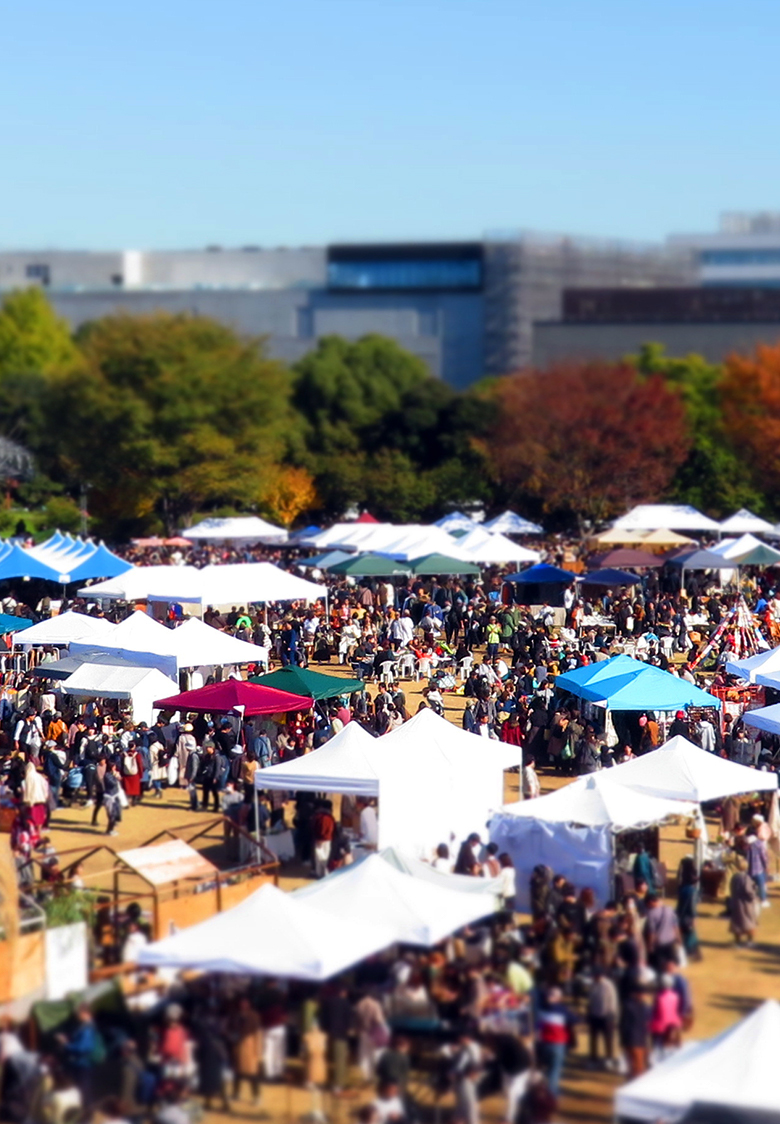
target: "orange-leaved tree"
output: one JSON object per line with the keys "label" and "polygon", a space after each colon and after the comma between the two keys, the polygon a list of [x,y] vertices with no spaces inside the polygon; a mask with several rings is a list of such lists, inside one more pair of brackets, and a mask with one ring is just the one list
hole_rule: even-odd
{"label": "orange-leaved tree", "polygon": [[526,501],[540,511],[568,520],[601,520],[621,513],[634,503],[659,499],[687,454],[689,443],[683,404],[676,390],[668,388],[661,376],[642,377],[632,365],[595,361],[558,365],[544,371],[521,372],[498,382],[498,421],[487,444],[495,475],[508,500]]}
{"label": "orange-leaved tree", "polygon": [[746,356],[732,355],[726,360],[721,388],[721,399],[725,425],[735,445],[744,457],[764,492],[771,498],[780,491],[780,344],[774,345],[759,345],[753,355]]}

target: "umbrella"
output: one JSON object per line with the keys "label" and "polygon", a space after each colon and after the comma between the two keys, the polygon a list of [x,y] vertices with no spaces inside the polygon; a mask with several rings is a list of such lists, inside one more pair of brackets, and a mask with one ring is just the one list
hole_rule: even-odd
{"label": "umbrella", "polygon": [[249,682],[262,686],[278,689],[316,700],[329,699],[363,690],[365,684],[360,680],[337,677],[298,667],[288,666],[261,676],[250,676]]}
{"label": "umbrella", "polygon": [[438,553],[432,553],[410,561],[408,565],[412,573],[419,576],[428,575],[442,575],[446,574],[461,575],[479,575],[481,569],[476,564],[451,557]]}
{"label": "umbrella", "polygon": [[409,572],[409,567],[387,556],[371,553],[366,553],[335,564],[329,568],[329,573],[336,575],[342,575],[359,577],[368,576],[406,576]]}
{"label": "umbrella", "polygon": [[641,584],[641,578],[634,573],[613,568],[604,568],[589,573],[582,578],[582,584],[589,585],[612,586]]}
{"label": "umbrella", "polygon": [[228,679],[223,682],[188,691],[156,701],[154,707],[169,710],[196,711],[212,713],[223,713],[241,707],[246,715],[270,714],[310,709],[311,699],[300,695],[235,679]]}

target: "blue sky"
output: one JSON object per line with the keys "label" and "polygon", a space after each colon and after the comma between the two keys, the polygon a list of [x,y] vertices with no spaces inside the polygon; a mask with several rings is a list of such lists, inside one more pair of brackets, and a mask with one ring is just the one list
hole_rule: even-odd
{"label": "blue sky", "polygon": [[333,240],[480,237],[485,231],[529,229],[654,240],[675,231],[712,230],[722,210],[780,208],[779,71],[780,4],[775,0],[538,0],[154,0],[0,0],[0,246],[105,248],[315,244]]}

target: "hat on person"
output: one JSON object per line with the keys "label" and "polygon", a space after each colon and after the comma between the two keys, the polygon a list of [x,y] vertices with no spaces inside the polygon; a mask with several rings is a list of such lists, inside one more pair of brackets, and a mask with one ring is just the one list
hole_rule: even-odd
{"label": "hat on person", "polygon": [[764,816],[759,813],[755,813],[752,818],[752,822],[757,823],[764,823]]}
{"label": "hat on person", "polygon": [[685,719],[686,716],[684,711],[680,710],[676,712],[675,718],[678,719]]}
{"label": "hat on person", "polygon": [[192,732],[193,728],[193,724],[188,722],[184,724],[183,729],[186,732]]}

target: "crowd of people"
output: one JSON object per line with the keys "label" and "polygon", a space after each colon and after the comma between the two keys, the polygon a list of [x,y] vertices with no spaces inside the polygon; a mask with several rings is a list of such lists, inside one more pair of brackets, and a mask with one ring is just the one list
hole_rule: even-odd
{"label": "crowd of people", "polygon": [[[457,1121],[479,1124],[482,1101],[491,1096],[504,1097],[503,1118],[515,1124],[537,1124],[554,1119],[564,1065],[582,1033],[587,1045],[584,1064],[635,1075],[676,1047],[693,1020],[692,992],[680,965],[683,943],[680,915],[639,879],[634,892],[598,908],[589,889],[579,890],[544,866],[535,868],[530,882],[531,918],[521,925],[511,906],[515,885],[500,878],[512,865],[473,835],[462,843],[455,862],[441,852],[437,865],[470,876],[500,879],[499,911],[429,950],[396,947],[321,985],[212,976],[167,982],[144,976],[120,1006],[80,1005],[73,1014],[35,1036],[6,1020],[0,1031],[3,1107],[10,1119],[53,1121],[87,1118],[98,1105],[114,1124],[184,1124],[192,1119],[188,1101],[198,1093],[207,1107],[228,1108],[242,1097],[261,1105],[264,1086],[287,1079],[338,1097],[360,1096],[363,1124],[412,1124],[421,1117],[421,1102],[451,1096]],[[129,906],[123,920],[126,942],[143,941],[145,923],[137,906]]]}
{"label": "crowd of people", "polygon": [[[11,1026],[0,1034],[0,1055],[7,1073],[22,1075],[9,1096],[36,1094],[48,1103],[89,1109],[100,1100],[111,1119],[182,1124],[192,1091],[224,1104],[247,1080],[254,1099],[261,1079],[277,1080],[297,1064],[309,1085],[342,1094],[354,1085],[356,1073],[376,1091],[360,1111],[363,1124],[416,1120],[415,1082],[426,1071],[435,1091],[454,1093],[457,1120],[476,1124],[484,1095],[502,1090],[511,1124],[553,1119],[563,1065],[581,1029],[587,1033],[589,1064],[636,1075],[678,1045],[694,1014],[683,964],[700,955],[696,927],[699,875],[691,858],[679,866],[677,907],[668,906],[649,855],[637,854],[633,890],[597,909],[591,892],[539,867],[531,882],[531,922],[517,924],[512,861],[475,835],[454,856],[443,842],[433,860],[436,868],[499,879],[503,908],[493,918],[426,954],[407,949],[378,958],[320,989],[274,981],[245,987],[213,979],[159,990],[152,1006],[113,1026],[82,1007],[61,1041],[53,1038],[34,1051]],[[46,830],[61,804],[90,806],[93,825],[114,836],[138,802],[162,798],[165,788],[186,788],[191,809],[219,811],[251,833],[290,819],[289,794],[270,792],[254,800],[258,769],[318,748],[351,721],[378,737],[411,718],[403,680],[425,678],[420,705],[444,713],[450,691],[465,695],[462,725],[481,738],[503,740],[523,749],[522,790],[527,799],[540,795],[539,770],[583,775],[654,750],[667,734],[681,733],[705,749],[762,768],[777,768],[780,755],[775,738],[750,735],[738,720],[722,725],[712,713],[678,713],[668,729],[654,712],[610,719],[555,689],[559,674],[619,651],[629,636],[639,657],[689,679],[710,639],[735,605],[735,596],[703,588],[674,589],[673,577],[653,569],[641,589],[609,591],[586,603],[574,585],[563,591],[561,606],[530,609],[513,603],[498,573],[483,582],[453,578],[331,583],[329,604],[207,609],[206,623],[255,643],[280,665],[349,666],[364,688],[278,722],[230,715],[185,715],[135,725],[110,706],[78,706],[30,668],[7,681],[0,700],[0,803],[15,807],[12,841],[21,886],[48,894],[83,888],[79,869],[62,870]],[[730,927],[736,942],[753,942],[769,876],[769,813],[726,801],[722,809]],[[372,801],[341,800],[338,814],[327,800],[298,793],[291,816],[296,856],[318,878],[351,861],[351,841],[376,844],[376,810]],[[759,577],[754,596],[754,626],[770,634],[780,603],[769,582]],[[120,955],[147,938],[137,913],[113,942]],[[726,634],[703,667],[723,683],[730,642]],[[182,608],[172,605],[166,623],[176,628]],[[72,608],[100,614],[101,606],[78,601]],[[19,603],[5,604],[12,612],[35,615]],[[54,608],[43,600],[39,616]]]}

